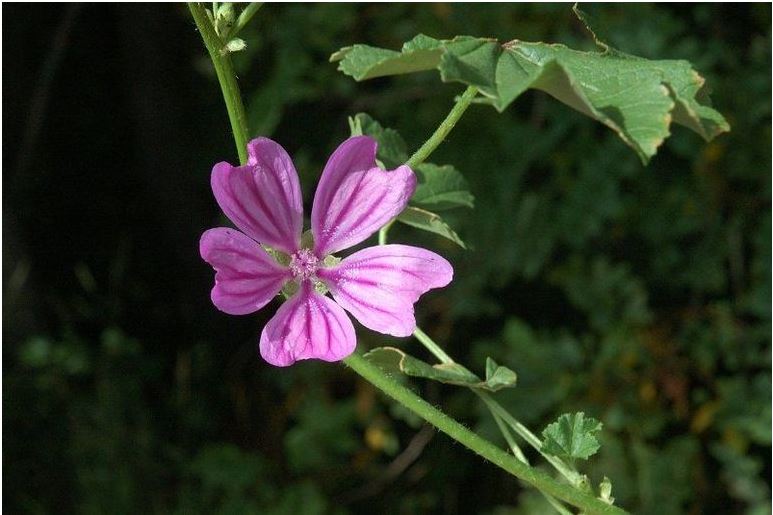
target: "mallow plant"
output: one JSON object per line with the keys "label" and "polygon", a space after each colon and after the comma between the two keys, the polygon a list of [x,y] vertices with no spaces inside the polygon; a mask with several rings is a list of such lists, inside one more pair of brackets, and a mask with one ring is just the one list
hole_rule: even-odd
{"label": "mallow plant", "polygon": [[[190,3],[189,8],[215,69],[231,123],[239,163],[219,162],[212,168],[211,185],[215,201],[235,227],[210,228],[201,236],[199,254],[215,271],[211,300],[216,308],[230,315],[248,315],[264,308],[276,311],[257,339],[260,356],[273,366],[285,367],[306,359],[340,362],[430,424],[500,468],[540,491],[559,513],[626,513],[615,505],[610,477],[595,486],[577,466],[598,451],[601,422],[580,412],[563,414],[537,435],[498,403],[494,392],[516,385],[516,372],[488,358],[484,373],[478,374],[457,362],[416,325],[414,310],[424,292],[450,284],[454,274],[452,263],[432,250],[387,241],[394,222],[439,234],[464,248],[465,244],[438,212],[474,205],[461,173],[451,165],[434,165],[427,160],[472,103],[493,106],[492,114],[503,111],[529,89],[537,89],[611,128],[646,164],[677,123],[697,133],[707,141],[730,129],[722,115],[709,106],[703,79],[687,61],[642,59],[612,48],[593,32],[586,14],[575,7],[574,12],[586,26],[597,51],[578,51],[559,44],[462,36],[442,41],[419,33],[398,51],[357,44],[334,51],[330,59],[341,72],[358,81],[384,76],[437,71],[441,80],[465,86],[444,120],[412,155],[401,135],[361,112],[350,117],[351,136],[334,149],[320,176],[306,229],[300,185],[293,161],[280,143],[260,136],[252,141],[230,55],[248,46],[237,34],[260,9],[262,4]],[[508,445],[506,450],[484,439],[405,387],[402,375],[466,387],[487,407]],[[367,329],[395,337],[393,345],[365,351],[358,347],[353,319]],[[414,336],[438,361],[433,365],[402,351],[406,337]],[[534,448],[554,471],[553,475],[527,460],[521,448],[524,444]],[[378,244],[350,253],[345,251],[377,234]]]}

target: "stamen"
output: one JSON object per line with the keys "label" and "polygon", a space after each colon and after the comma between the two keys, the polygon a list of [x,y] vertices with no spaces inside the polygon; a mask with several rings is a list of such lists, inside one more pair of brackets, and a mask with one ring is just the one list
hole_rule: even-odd
{"label": "stamen", "polygon": [[292,255],[289,267],[295,278],[298,283],[302,281],[314,278],[320,264],[319,260],[310,249],[303,248]]}

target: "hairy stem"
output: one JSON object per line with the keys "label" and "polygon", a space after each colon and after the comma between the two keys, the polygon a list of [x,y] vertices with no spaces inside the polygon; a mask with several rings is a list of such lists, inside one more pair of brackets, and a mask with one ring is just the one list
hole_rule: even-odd
{"label": "hairy stem", "polygon": [[[440,430],[494,464],[547,494],[580,508],[588,514],[624,514],[625,512],[571,486],[557,481],[545,473],[530,466],[474,433],[399,383],[360,355],[355,353],[343,360],[349,367],[369,382]],[[205,43],[218,75],[241,162],[246,163],[246,146],[248,131],[242,102],[235,75],[228,56],[221,53],[223,41],[217,36],[204,8],[198,3],[188,3],[189,8]],[[432,137],[417,152],[408,162],[413,166],[422,162],[445,137],[467,107],[477,92],[476,88],[469,88]],[[424,333],[417,328],[416,336],[441,360],[452,360]]]}
{"label": "hairy stem", "polygon": [[[547,461],[573,485],[577,485],[581,480],[581,475],[572,467],[559,458],[542,452],[541,448],[542,444],[541,440],[503,408],[500,404],[495,401],[489,393],[477,389],[473,389],[490,410],[501,430],[503,423],[507,424],[531,446],[543,455]],[[440,362],[446,364],[455,363],[453,359],[429,336],[417,327],[413,334]],[[510,434],[503,431],[506,439]]]}
{"label": "hairy stem", "polygon": [[543,452],[541,440],[516,419],[486,392],[476,390],[476,394],[482,399],[494,416],[497,416],[536,450],[571,484],[578,487],[582,480],[582,475],[577,472],[574,468],[559,458]]}
{"label": "hairy stem", "polygon": [[472,102],[478,91],[475,86],[469,86],[464,92],[446,117],[430,137],[409,159],[406,164],[412,168],[422,163],[445,139],[449,133]]}
{"label": "hairy stem", "polygon": [[[484,402],[498,423],[503,422],[524,439],[527,443],[544,456],[547,461],[573,485],[577,485],[581,479],[581,475],[571,466],[559,458],[542,452],[541,448],[542,444],[541,440],[503,408],[499,403],[495,401],[489,393],[476,389],[472,389]],[[417,327],[413,334],[442,364],[456,363],[433,339]]]}
{"label": "hairy stem", "polygon": [[569,485],[557,481],[547,474],[530,466],[471,431],[399,383],[360,355],[356,353],[343,360],[349,367],[386,394],[455,440],[461,443],[487,460],[545,493],[582,509],[587,513],[610,514],[621,514],[625,512]]}
{"label": "hairy stem", "polygon": [[224,43],[216,33],[204,7],[200,3],[188,2],[188,6],[212,61],[220,84],[229,118],[239,158],[241,164],[247,164],[247,152],[246,147],[248,139],[248,131],[245,112],[240,92],[229,54],[223,51]]}

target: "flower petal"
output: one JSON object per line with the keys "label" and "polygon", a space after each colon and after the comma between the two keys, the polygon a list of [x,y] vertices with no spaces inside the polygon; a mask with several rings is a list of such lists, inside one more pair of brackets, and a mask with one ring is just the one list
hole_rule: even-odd
{"label": "flower petal", "polygon": [[296,294],[283,304],[262,331],[260,342],[260,354],[269,363],[276,366],[288,366],[299,360],[314,358],[326,361],[337,361],[343,359],[354,351],[356,344],[356,337],[352,323],[342,308],[331,299],[316,292],[309,281],[305,281]]}
{"label": "flower petal", "polygon": [[214,305],[225,313],[237,315],[252,313],[266,305],[272,298],[278,294],[285,281],[291,277],[291,272],[277,263],[254,241],[239,231],[228,228],[216,228],[206,231],[202,236],[200,242],[200,255],[216,270],[215,285],[211,292],[211,298]]}
{"label": "flower petal", "polygon": [[292,253],[299,249],[303,212],[302,197],[297,173],[289,156],[279,144],[266,138],[257,138],[248,144],[249,163],[244,166],[233,166],[226,162],[217,163],[212,170],[211,183],[216,200],[227,217],[243,232],[255,240],[288,253]]}
{"label": "flower petal", "polygon": [[377,143],[371,137],[357,136],[345,140],[330,157],[323,171],[313,204],[311,223],[315,241],[315,252],[320,258],[363,241],[396,216],[405,208],[416,187],[416,178],[409,166],[401,166],[389,172],[377,167],[375,161]]}
{"label": "flower petal", "polygon": [[453,269],[449,262],[433,252],[420,248],[403,245],[385,245],[363,249],[353,254],[333,267],[319,269],[316,275],[325,282],[336,301],[366,327],[379,332],[396,336],[409,336],[416,328],[413,305],[421,295],[431,289],[446,286],[453,278]]}

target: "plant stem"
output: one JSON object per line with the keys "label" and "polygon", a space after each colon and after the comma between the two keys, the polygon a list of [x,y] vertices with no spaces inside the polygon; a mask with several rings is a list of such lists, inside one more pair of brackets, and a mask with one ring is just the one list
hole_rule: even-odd
{"label": "plant stem", "polygon": [[446,137],[469,106],[479,90],[473,86],[469,86],[456,103],[447,116],[431,136],[410,158],[406,163],[409,167],[413,168],[422,163],[439,145]]}
{"label": "plant stem", "polygon": [[[477,88],[473,86],[469,86],[436,130],[424,144],[410,157],[406,163],[409,167],[414,168],[426,160],[429,156],[447,136],[469,106],[477,93]],[[380,228],[378,236],[379,245],[385,245],[387,240],[387,235],[393,221]]]}
{"label": "plant stem", "polygon": [[[546,460],[572,484],[577,485],[581,480],[581,475],[572,467],[559,458],[542,452],[541,448],[542,444],[541,440],[516,419],[486,392],[476,389],[472,389],[484,402],[498,422],[502,421],[508,425],[530,445],[544,456]],[[413,334],[442,364],[456,363],[433,339],[417,327]]]}
{"label": "plant stem", "polygon": [[543,452],[541,448],[542,444],[541,440],[516,419],[487,393],[475,389],[476,394],[482,399],[494,416],[498,416],[518,434],[530,445],[542,455],[552,466],[574,486],[579,486],[582,481],[582,475],[577,472],[574,468],[559,458]]}
{"label": "plant stem", "polygon": [[520,447],[514,439],[510,429],[504,422],[498,414],[492,412],[492,415],[497,425],[514,455],[523,462],[528,465],[530,464],[522,451]]}
{"label": "plant stem", "polygon": [[379,229],[378,238],[378,245],[385,245],[387,242],[388,232],[391,227],[394,223],[396,219],[394,219],[389,222]]}
{"label": "plant stem", "polygon": [[501,468],[546,493],[580,508],[588,513],[609,514],[621,514],[625,512],[571,486],[557,481],[547,474],[529,466],[468,429],[396,381],[376,366],[368,361],[356,352],[344,360],[349,367],[386,394],[452,438]]}
{"label": "plant stem", "polygon": [[263,2],[252,2],[240,13],[234,25],[228,33],[228,39],[235,37],[247,24],[251,19],[263,5]]}
{"label": "plant stem", "polygon": [[[500,428],[502,422],[506,423],[530,445],[544,456],[547,461],[573,485],[578,485],[583,477],[573,468],[558,457],[543,453],[541,440],[509,413],[486,392],[476,389],[472,390],[482,399],[491,412]],[[453,359],[429,336],[417,327],[413,334],[440,362],[446,364],[455,363]],[[513,446],[508,438],[509,433],[502,432],[512,449]]]}
{"label": "plant stem", "polygon": [[[545,473],[533,468],[469,430],[390,377],[380,369],[356,353],[343,360],[349,367],[382,391],[454,439],[511,474],[534,486],[544,493],[565,501],[591,514],[625,514],[625,512],[569,485],[560,483]],[[246,145],[248,134],[244,109],[233,69],[228,56],[220,54],[223,45],[207,16],[206,11],[199,3],[188,3],[189,8],[203,39],[215,67],[221,86],[241,163],[246,163]],[[441,126],[409,161],[414,166],[422,162],[446,136],[478,91],[471,87],[465,93]],[[422,331],[417,328],[416,337],[442,361],[451,362],[451,358]]]}
{"label": "plant stem", "polygon": [[228,113],[239,158],[241,164],[247,164],[247,151],[248,131],[245,113],[240,92],[229,54],[223,53],[224,43],[216,33],[207,15],[204,7],[200,3],[188,2],[188,6],[207,49],[215,69],[222,91]]}
{"label": "plant stem", "polygon": [[[530,464],[512,435],[511,430],[497,413],[490,411],[500,431],[504,437],[510,449],[516,457],[524,463],[528,465]],[[572,513],[559,501],[550,495],[542,491],[541,493],[552,507],[561,515],[572,515]]]}
{"label": "plant stem", "polygon": [[425,333],[421,329],[417,327],[414,331],[413,335],[442,363],[447,364],[454,363],[454,360],[438,345]]}

